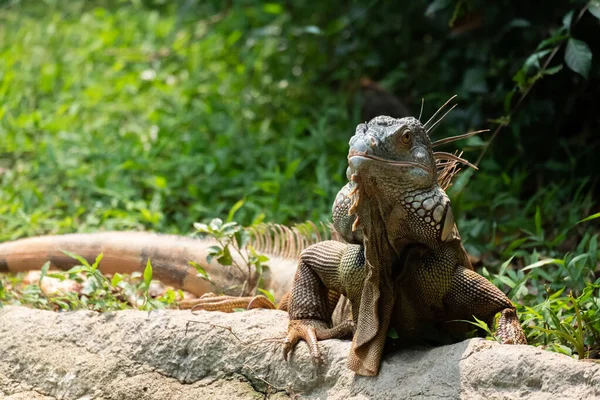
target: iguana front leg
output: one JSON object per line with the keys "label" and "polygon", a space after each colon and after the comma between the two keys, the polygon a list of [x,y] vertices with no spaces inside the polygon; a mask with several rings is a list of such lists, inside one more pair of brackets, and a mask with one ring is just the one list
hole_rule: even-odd
{"label": "iguana front leg", "polygon": [[[364,255],[361,245],[350,245],[335,241],[324,241],[309,247],[302,253],[289,300],[289,311],[290,321],[288,329],[288,335],[284,343],[284,358],[293,349],[300,339],[306,340],[313,359],[317,364],[323,361],[317,342],[321,340],[346,337],[352,335],[354,328],[354,320],[347,319],[333,327],[332,314],[340,295],[345,295],[350,301],[354,311],[359,306],[362,287],[365,277],[364,272]],[[357,312],[353,312],[354,318]]]}
{"label": "iguana front leg", "polygon": [[409,337],[413,337],[433,323],[445,333],[463,334],[472,329],[470,325],[457,321],[471,320],[475,317],[486,322],[491,328],[496,314],[501,314],[496,332],[504,344],[526,344],[526,339],[516,314],[514,305],[505,294],[486,279],[472,270],[461,266],[463,249],[459,241],[454,241],[434,250],[422,246],[409,249],[406,257],[407,279],[402,284],[400,291],[403,300],[394,319],[395,328]]}
{"label": "iguana front leg", "polygon": [[444,300],[448,307],[451,315],[463,319],[471,319],[473,316],[486,322],[488,326],[492,326],[495,315],[501,313],[497,326],[496,333],[501,339],[503,344],[528,344],[522,329],[514,306],[505,294],[485,278],[473,271],[459,266],[455,271],[452,281],[452,285]]}

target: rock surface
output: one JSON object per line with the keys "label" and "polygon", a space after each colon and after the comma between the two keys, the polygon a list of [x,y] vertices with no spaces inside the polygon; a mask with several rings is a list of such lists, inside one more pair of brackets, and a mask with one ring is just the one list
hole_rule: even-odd
{"label": "rock surface", "polygon": [[565,399],[600,398],[600,365],[592,362],[578,362],[568,357],[527,346],[503,346],[477,338],[453,345],[433,348],[410,348],[386,356],[376,379],[356,376],[346,368],[345,361],[350,345],[350,341],[332,340],[321,342],[327,364],[319,368],[312,366],[305,343],[300,343],[288,362],[283,360],[279,339],[284,337],[287,325],[287,314],[277,311],[257,310],[232,314],[200,312],[193,316],[189,311],[165,311],[155,312],[125,311],[101,314],[85,311],[58,313],[11,306],[0,309],[0,398],[7,399],[251,399],[317,398],[342,399],[462,398],[467,399],[558,398]]}

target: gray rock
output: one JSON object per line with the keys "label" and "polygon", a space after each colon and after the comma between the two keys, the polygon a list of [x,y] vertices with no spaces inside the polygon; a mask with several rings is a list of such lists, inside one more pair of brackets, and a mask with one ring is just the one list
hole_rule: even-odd
{"label": "gray rock", "polygon": [[447,346],[432,348],[409,348],[384,357],[379,375],[374,378],[356,376],[346,368],[345,361],[350,345],[349,341],[331,340],[320,343],[328,363],[318,368],[312,364],[305,343],[300,343],[288,362],[283,361],[280,340],[285,336],[288,315],[279,311],[257,310],[232,314],[201,312],[194,315],[187,311],[164,311],[156,312],[124,311],[101,314],[85,311],[58,313],[11,306],[0,309],[0,397],[6,399],[238,399],[282,399],[296,396],[313,399],[381,399],[424,398],[505,399],[522,398],[543,399],[554,398],[569,399],[600,398],[600,365],[592,362],[579,362],[566,356],[548,352],[529,346],[504,346],[478,338]]}

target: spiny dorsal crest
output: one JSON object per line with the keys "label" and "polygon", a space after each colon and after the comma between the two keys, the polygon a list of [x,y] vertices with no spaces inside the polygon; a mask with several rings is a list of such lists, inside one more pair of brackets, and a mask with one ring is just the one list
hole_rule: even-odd
{"label": "spiny dorsal crest", "polygon": [[313,244],[326,240],[330,240],[343,241],[340,235],[336,232],[331,223],[320,222],[316,224],[311,221],[294,225],[290,227],[280,224],[271,223],[267,224],[261,224],[247,228],[251,236],[250,245],[259,252],[275,256],[286,258],[298,258],[304,249]]}

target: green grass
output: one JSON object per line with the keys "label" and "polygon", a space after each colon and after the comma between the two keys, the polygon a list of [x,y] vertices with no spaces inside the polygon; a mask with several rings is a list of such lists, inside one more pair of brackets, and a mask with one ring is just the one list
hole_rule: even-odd
{"label": "green grass", "polygon": [[[193,231],[193,223],[219,217],[226,220],[229,211],[240,199],[245,202],[234,218],[245,225],[261,220],[284,223],[329,220],[331,202],[345,179],[347,144],[360,117],[352,97],[322,78],[331,66],[322,35],[314,27],[295,24],[290,13],[275,4],[234,6],[218,24],[209,19],[220,11],[218,6],[202,5],[188,21],[174,5],[149,6],[136,2],[49,1],[42,3],[12,1],[0,7],[0,241],[42,234],[110,230],[150,230],[185,234]],[[581,357],[597,356],[600,341],[598,219],[577,223],[598,210],[591,192],[598,177],[575,175],[577,157],[547,161],[541,168],[559,171],[560,181],[549,180],[532,188],[533,172],[526,167],[522,153],[510,157],[486,156],[479,172],[463,172],[449,191],[465,247],[479,261],[478,268],[517,303],[530,343]],[[102,310],[127,307],[119,298],[125,288],[98,278],[93,303],[78,304],[82,299],[62,299],[58,307],[84,306]],[[17,296],[9,290],[15,278],[0,278],[0,301],[18,301],[49,308],[47,300],[34,286]],[[475,92],[440,129],[452,135],[471,125],[469,104],[480,104]],[[340,52],[339,59],[348,63],[335,74],[344,81],[343,90],[357,73]],[[475,137],[463,143],[468,157],[475,158],[483,142]],[[426,111],[436,107],[446,93],[430,93]],[[130,284],[128,290],[143,293],[145,281]],[[80,271],[95,276],[91,265]],[[172,304],[173,292],[161,303]]]}
{"label": "green grass", "polygon": [[[313,85],[314,75],[302,61],[303,53],[283,58],[278,50],[288,39],[256,29],[269,15],[259,9],[248,21],[243,9],[236,10],[214,30],[200,22],[174,33],[175,13],[164,15],[142,7],[120,7],[110,11],[100,8],[73,11],[62,1],[63,7],[49,10],[42,22],[24,6],[0,10],[1,97],[0,112],[0,164],[4,169],[0,199],[0,241],[39,233],[107,229],[154,229],[162,231],[190,231],[192,222],[225,213],[239,199],[247,199],[238,216],[247,223],[264,213],[266,219],[281,221],[324,218],[328,213],[329,202],[343,178],[347,141],[355,123],[349,116],[342,96]],[[317,39],[307,32],[295,39],[310,52]]]}

